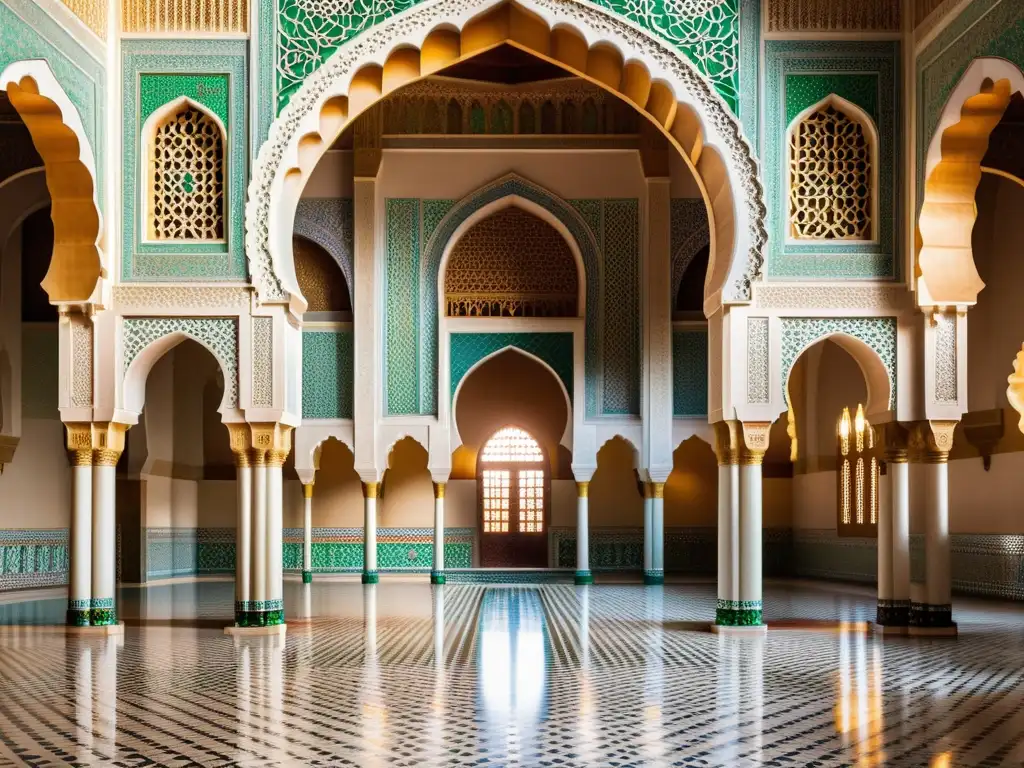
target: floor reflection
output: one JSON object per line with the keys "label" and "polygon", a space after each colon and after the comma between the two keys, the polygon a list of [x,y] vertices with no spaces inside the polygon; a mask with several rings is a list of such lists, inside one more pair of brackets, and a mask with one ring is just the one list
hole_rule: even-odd
{"label": "floor reflection", "polygon": [[[236,765],[477,766],[718,766],[994,766],[1024,763],[1024,607],[958,601],[959,641],[879,637],[855,631],[775,631],[760,639],[728,637],[688,630],[694,618],[713,610],[714,585],[505,587],[391,582],[372,586],[339,582],[288,585],[289,625],[285,638],[232,638],[207,625],[231,604],[230,583],[179,585],[150,590],[143,600],[125,599],[125,610],[152,617],[127,624],[124,638],[74,637],[22,627],[0,628],[0,765]],[[863,612],[871,593],[769,586],[764,598],[803,618],[826,619],[846,605]]]}

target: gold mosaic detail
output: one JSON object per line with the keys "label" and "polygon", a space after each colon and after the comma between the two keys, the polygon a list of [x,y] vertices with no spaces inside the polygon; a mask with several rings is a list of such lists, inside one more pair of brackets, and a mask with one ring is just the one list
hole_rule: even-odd
{"label": "gold mosaic detail", "polygon": [[519,208],[511,207],[498,212],[473,226],[453,249],[445,274],[445,291],[448,316],[466,316],[517,317],[521,316],[570,317],[577,315],[578,272],[574,256],[565,240],[552,226]]}
{"label": "gold mosaic detail", "polygon": [[794,238],[859,240],[871,238],[871,154],[869,141],[863,126],[830,104],[807,116],[792,132],[790,138],[790,212],[791,234]]}
{"label": "gold mosaic detail", "polygon": [[342,272],[328,252],[320,246],[302,237],[293,237],[293,248],[296,277],[300,290],[307,303],[307,312],[318,312],[351,311],[348,291]]}
{"label": "gold mosaic detail", "polygon": [[[834,31],[878,31],[901,32],[902,14],[902,3],[896,0],[769,0],[766,6],[767,28],[769,32]],[[936,0],[914,0],[918,5]]]}
{"label": "gold mosaic detail", "polygon": [[152,189],[153,213],[150,224],[150,236],[157,240],[222,240],[224,236],[224,146],[222,133],[215,120],[193,105],[184,105],[159,124],[153,139],[152,166]]}
{"label": "gold mosaic detail", "polygon": [[101,39],[106,39],[107,9],[107,3],[102,0],[60,0],[67,7],[90,29]]}
{"label": "gold mosaic detail", "polygon": [[[249,9],[248,0],[122,0],[122,29],[126,32],[195,32],[218,33],[247,33]],[[74,0],[79,4],[103,4],[98,0]]]}

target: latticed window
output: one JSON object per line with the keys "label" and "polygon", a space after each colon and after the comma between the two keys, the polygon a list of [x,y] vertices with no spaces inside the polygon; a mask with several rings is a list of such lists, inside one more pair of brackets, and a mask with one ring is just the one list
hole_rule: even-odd
{"label": "latticed window", "polygon": [[544,532],[546,487],[544,456],[537,441],[527,432],[517,427],[505,427],[494,434],[483,447],[480,459],[483,469],[481,474],[482,488],[483,534],[529,533],[540,533]]}
{"label": "latticed window", "polygon": [[849,408],[844,408],[837,427],[838,445],[838,516],[837,527],[840,535],[864,536],[875,536],[877,532],[880,472],[879,457],[873,429],[864,417],[863,405],[858,405],[855,417],[851,418]]}
{"label": "latticed window", "polygon": [[224,238],[224,186],[225,168],[224,141],[221,130],[215,120],[197,107],[189,103],[184,103],[169,114],[157,126],[152,138],[151,167],[151,186],[152,214],[149,218],[150,238],[156,240],[220,240]]}
{"label": "latticed window", "polygon": [[790,236],[799,239],[872,240],[872,185],[873,177],[871,140],[864,126],[829,102],[809,114],[792,128],[790,134],[790,176],[789,180],[790,218]]}
{"label": "latticed window", "polygon": [[446,315],[450,316],[503,317],[572,317],[577,315],[578,297],[578,270],[573,254],[563,237],[548,223],[518,208],[510,207],[496,213],[473,226],[454,247],[445,272]]}

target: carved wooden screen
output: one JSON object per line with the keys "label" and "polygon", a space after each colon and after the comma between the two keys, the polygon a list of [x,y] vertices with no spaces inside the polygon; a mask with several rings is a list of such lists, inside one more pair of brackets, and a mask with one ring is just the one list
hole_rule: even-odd
{"label": "carved wooden screen", "polygon": [[171,113],[158,125],[154,134],[151,156],[152,169],[150,237],[156,240],[220,240],[224,238],[224,204],[225,160],[223,135],[215,120],[194,105],[184,104]]}
{"label": "carved wooden screen", "polygon": [[792,129],[790,136],[790,235],[799,239],[829,239],[866,240],[872,238],[872,181],[873,175],[870,140],[864,126],[828,103],[810,114]]}
{"label": "carved wooden screen", "polygon": [[575,259],[566,241],[551,225],[518,208],[510,207],[496,213],[473,226],[456,244],[449,258],[445,274],[446,311],[448,316],[509,317],[570,317],[577,316],[578,277]]}
{"label": "carved wooden screen", "polygon": [[548,500],[548,477],[546,461],[538,443],[525,431],[516,427],[505,427],[492,436],[481,451],[479,477],[481,520],[481,565],[488,567],[546,567],[546,528]]}
{"label": "carved wooden screen", "polygon": [[863,406],[858,404],[855,418],[851,419],[849,410],[845,407],[838,423],[838,453],[837,472],[838,494],[838,513],[837,528],[840,535],[861,536],[877,536],[880,473],[879,454],[873,429],[864,417]]}

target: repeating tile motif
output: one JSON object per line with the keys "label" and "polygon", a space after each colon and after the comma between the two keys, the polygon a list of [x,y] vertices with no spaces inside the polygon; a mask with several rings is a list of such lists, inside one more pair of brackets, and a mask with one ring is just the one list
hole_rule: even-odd
{"label": "repeating tile motif", "polygon": [[672,340],[673,385],[673,415],[679,417],[693,417],[706,416],[708,407],[708,337],[706,328],[682,329],[673,329]]}
{"label": "repeating tile motif", "polygon": [[[417,318],[419,302],[420,226],[420,201],[415,199],[387,199],[385,203],[386,235],[385,247],[386,257],[384,294],[386,298],[385,368],[386,374],[385,413],[389,415],[404,415],[421,413],[419,398],[420,369]],[[433,377],[428,367],[421,373]]]}
{"label": "repeating tile motif", "polygon": [[797,358],[805,349],[818,340],[834,334],[844,334],[862,341],[877,353],[888,373],[890,384],[889,409],[895,409],[897,386],[896,341],[897,326],[896,319],[891,317],[872,317],[868,318],[782,318],[782,351],[781,370],[783,391],[786,391],[790,371]]}
{"label": "repeating tile motif", "polygon": [[827,74],[787,74],[785,84],[785,95],[786,125],[789,126],[799,113],[834,94],[859,107],[877,123],[879,112],[879,79],[877,73],[863,74],[831,73]]}
{"label": "repeating tile motif", "polygon": [[[951,93],[973,59],[982,56],[999,57],[1018,64],[1024,62],[1024,39],[1019,31],[1024,17],[1024,5],[1014,0],[976,0],[965,6],[916,58],[917,100],[916,119],[917,189],[924,190],[925,156],[939,123],[942,111]],[[918,214],[924,198],[923,192],[917,194]]]}
{"label": "repeating tile motif", "polygon": [[670,240],[672,280],[672,301],[674,306],[684,275],[690,264],[699,251],[710,244],[710,234],[707,208],[702,198],[672,198],[670,205]]}
{"label": "repeating tile motif", "polygon": [[[739,111],[740,99],[739,86],[740,0],[667,0],[651,5],[637,5],[621,0],[599,0],[598,5],[659,37],[686,57],[701,74],[706,77],[735,114]],[[344,43],[360,33],[417,4],[421,0],[279,0],[277,19],[277,109],[279,113],[309,75],[315,71]]]}
{"label": "repeating tile motif", "polygon": [[40,530],[18,529],[14,530],[0,530],[0,591],[63,585],[68,582],[68,563],[69,535],[67,529],[44,529]]}
{"label": "repeating tile motif", "polygon": [[274,357],[273,340],[273,317],[253,317],[252,322],[252,405],[256,407],[271,408],[273,404],[273,361]]}
{"label": "repeating tile motif", "polygon": [[935,316],[936,327],[935,334],[935,366],[934,397],[936,402],[942,404],[955,404],[958,398],[957,341],[957,315],[942,313]]}
{"label": "repeating tile motif", "polygon": [[552,333],[452,333],[450,337],[450,371],[451,393],[453,401],[458,386],[469,370],[481,360],[497,351],[510,347],[532,354],[549,365],[562,382],[571,401],[574,395],[573,384],[573,334],[564,332]]}
{"label": "repeating tile motif", "polygon": [[236,318],[208,318],[162,317],[158,318],[127,318],[123,319],[122,340],[123,351],[122,370],[127,371],[133,361],[153,342],[172,333],[182,333],[199,342],[214,354],[222,369],[227,393],[227,405],[234,407],[238,405],[238,322]]}
{"label": "repeating tile motif", "polygon": [[749,317],[747,321],[747,402],[753,404],[766,404],[770,402],[770,359],[769,336],[769,319],[765,317]]}
{"label": "repeating tile motif", "polygon": [[[895,192],[900,182],[900,167],[894,158],[901,116],[899,60],[899,42],[770,40],[765,42],[765,126],[764,164],[770,237],[767,276],[778,278],[877,278],[890,279],[899,277],[901,243],[894,233],[901,231],[901,210]],[[878,243],[837,242],[801,244],[787,240],[788,226],[786,219],[788,190],[784,189],[789,148],[786,136],[790,111],[824,88],[837,88],[855,99],[868,100],[867,104],[855,103],[867,111],[871,106],[869,78],[877,81],[875,121],[878,135]],[[798,89],[794,96],[788,92],[791,85]]]}
{"label": "repeating tile motif", "polygon": [[301,198],[298,203],[294,224],[294,235],[303,237],[319,245],[331,256],[342,272],[350,295],[350,301],[354,301],[354,234],[353,203],[351,198]]}
{"label": "repeating tile motif", "polygon": [[[245,187],[248,167],[244,148],[248,146],[248,126],[245,94],[248,87],[247,40],[205,39],[180,40],[130,39],[122,43],[123,145],[123,174],[122,281],[184,281],[243,280],[247,278],[247,265],[243,239],[244,225]],[[227,132],[225,154],[227,168],[225,184],[226,243],[147,243],[139,227],[142,217],[139,211],[143,193],[141,172],[144,156],[141,131],[145,119],[144,110],[153,108],[158,97],[174,98],[186,96],[215,110],[223,110]],[[175,76],[174,80],[149,79],[146,94],[142,90],[143,75]],[[174,97],[169,96],[171,84],[179,86]]]}
{"label": "repeating tile motif", "polygon": [[351,329],[313,330],[303,330],[302,419],[353,419],[354,379],[354,355],[353,334]]}
{"label": "repeating tile motif", "polygon": [[640,415],[640,357],[641,353],[639,297],[640,283],[639,256],[639,203],[634,200],[605,200],[601,238],[603,261],[602,275],[604,298],[603,309],[602,412],[607,415]]}

